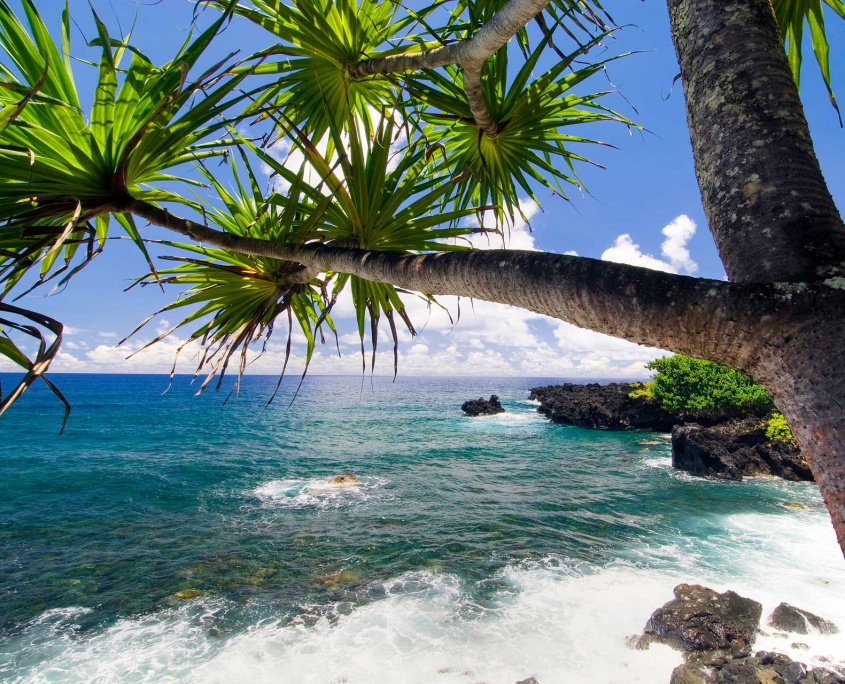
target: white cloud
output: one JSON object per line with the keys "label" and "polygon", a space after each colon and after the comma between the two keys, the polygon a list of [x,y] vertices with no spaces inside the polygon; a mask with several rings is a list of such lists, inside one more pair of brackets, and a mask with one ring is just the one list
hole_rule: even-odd
{"label": "white cloud", "polygon": [[662,261],[651,255],[641,252],[638,244],[634,243],[629,233],[617,236],[613,246],[605,250],[601,256],[601,260],[637,266],[672,273],[677,273],[677,269],[669,263]]}
{"label": "white cloud", "polygon": [[622,234],[617,237],[613,246],[605,250],[601,256],[602,260],[633,265],[671,273],[694,273],[699,266],[693,261],[687,248],[687,244],[696,232],[696,224],[687,216],[682,214],[661,230],[666,239],[661,243],[661,252],[666,260],[662,260],[641,251],[639,245],[635,243],[629,234]]}
{"label": "white cloud", "polygon": [[678,271],[691,274],[697,271],[698,267],[697,263],[693,261],[687,248],[687,244],[696,232],[696,224],[691,218],[684,214],[679,216],[661,230],[666,239],[661,245],[661,253]]}

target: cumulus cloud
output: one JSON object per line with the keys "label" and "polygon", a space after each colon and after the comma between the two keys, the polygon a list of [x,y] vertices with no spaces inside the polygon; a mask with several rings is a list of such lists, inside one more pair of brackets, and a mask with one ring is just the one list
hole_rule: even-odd
{"label": "cumulus cloud", "polygon": [[687,244],[696,232],[696,225],[687,215],[681,215],[661,230],[665,238],[661,245],[661,252],[664,260],[641,251],[639,244],[635,243],[629,234],[622,234],[617,237],[613,246],[605,250],[601,256],[602,260],[633,265],[671,273],[694,273],[698,267],[697,263],[693,261],[687,248]]}
{"label": "cumulus cloud", "polygon": [[617,237],[613,246],[605,250],[600,257],[602,260],[631,265],[672,273],[677,273],[676,269],[670,264],[640,250],[639,244],[633,242],[630,234],[622,234]]}
{"label": "cumulus cloud", "polygon": [[666,239],[661,245],[661,253],[678,271],[689,274],[696,272],[698,268],[697,262],[693,261],[687,248],[687,244],[696,232],[696,224],[691,218],[684,214],[679,216],[661,230]]}

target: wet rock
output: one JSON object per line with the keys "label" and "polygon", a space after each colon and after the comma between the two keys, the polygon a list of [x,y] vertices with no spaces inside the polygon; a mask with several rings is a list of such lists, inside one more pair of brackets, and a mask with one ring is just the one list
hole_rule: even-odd
{"label": "wet rock", "polygon": [[185,589],[175,592],[172,596],[177,599],[186,600],[203,596],[208,592],[196,589]]}
{"label": "wet rock", "polygon": [[693,424],[678,425],[672,429],[672,461],[673,467],[701,476],[740,481],[743,477],[767,475],[794,481],[812,481],[812,472],[796,447],[789,442],[769,440],[765,434],[765,422],[754,417],[741,420],[735,420],[709,427]]}
{"label": "wet rock", "polygon": [[[683,651],[685,663],[674,670],[669,684],[845,684],[845,671],[839,672],[821,667],[811,668],[780,653],[760,651],[751,656],[749,648],[757,632],[756,627],[762,613],[760,604],[730,591],[720,594],[702,586],[681,584],[675,588],[675,598],[653,613],[647,624],[642,637],[629,637],[626,641],[630,648],[647,648],[650,642],[656,640]],[[783,603],[773,614],[778,613],[783,606],[797,612],[803,624],[832,624],[828,621]],[[793,647],[807,646],[793,643]],[[816,622],[810,623],[808,615]],[[794,620],[796,614],[789,613]]]}
{"label": "wet rock", "polygon": [[767,624],[777,629],[800,634],[808,634],[811,629],[822,634],[832,634],[840,632],[838,628],[834,623],[816,615],[782,602],[768,618]]}
{"label": "wet rock", "polygon": [[813,668],[811,674],[817,684],[845,684],[845,676],[832,671],[821,668]]}
{"label": "wet rock", "polygon": [[516,682],[516,684],[540,684],[538,680],[537,679],[533,677],[529,677],[529,678]]}
{"label": "wet rock", "polygon": [[670,680],[670,684],[845,684],[845,679],[834,672],[820,668],[809,670],[804,664],[792,661],[789,657],[781,654],[762,652],[753,656],[731,660],[720,666],[710,668],[700,665],[687,663],[675,669]]}
{"label": "wet rock", "polygon": [[654,612],[646,625],[644,635],[654,635],[660,642],[682,651],[725,651],[736,656],[746,650],[753,640],[762,612],[762,604],[729,591],[720,594],[700,585],[679,584],[674,590],[675,598]]}
{"label": "wet rock", "polygon": [[635,650],[648,650],[648,649],[652,643],[659,643],[659,640],[657,636],[653,634],[644,634],[642,635],[633,635],[626,637],[625,642],[628,649]]}
{"label": "wet rock", "polygon": [[358,484],[359,482],[358,478],[354,474],[350,473],[346,473],[338,475],[329,478],[328,483],[333,485],[344,484]]}
{"label": "wet rock", "polygon": [[500,403],[497,395],[491,395],[488,401],[481,397],[476,400],[471,400],[464,403],[461,408],[468,416],[478,416],[493,415],[505,412]]}
{"label": "wet rock", "polygon": [[677,667],[672,673],[670,680],[670,684],[713,684],[715,680],[708,672],[701,668],[687,664],[684,664]]}

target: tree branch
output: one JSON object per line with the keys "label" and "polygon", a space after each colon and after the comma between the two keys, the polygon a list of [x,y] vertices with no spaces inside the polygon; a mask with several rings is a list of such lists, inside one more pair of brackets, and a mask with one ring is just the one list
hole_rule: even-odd
{"label": "tree branch", "polygon": [[434,68],[451,64],[460,65],[464,74],[464,87],[472,113],[478,126],[487,136],[496,137],[499,127],[490,114],[481,91],[481,70],[485,61],[506,43],[548,4],[548,0],[509,0],[499,12],[472,37],[454,44],[415,53],[365,60],[349,67],[349,73],[354,78],[361,78],[365,76]]}
{"label": "tree branch", "polygon": [[499,125],[492,117],[487,106],[482,89],[481,74],[481,68],[463,67],[463,86],[474,120],[481,131],[489,137],[495,138],[499,131]]}
{"label": "tree branch", "polygon": [[137,200],[127,200],[120,209],[197,241],[235,252],[296,262],[314,269],[352,274],[370,280],[435,295],[456,295],[518,306],[586,328],[638,343],[721,362],[754,375],[759,372],[759,359],[771,357],[771,350],[828,307],[833,312],[845,307],[845,291],[825,285],[739,284],[675,275],[627,265],[543,252],[511,250],[477,250],[419,255],[331,247],[319,244],[293,245],[228,234],[173,215],[165,210]]}

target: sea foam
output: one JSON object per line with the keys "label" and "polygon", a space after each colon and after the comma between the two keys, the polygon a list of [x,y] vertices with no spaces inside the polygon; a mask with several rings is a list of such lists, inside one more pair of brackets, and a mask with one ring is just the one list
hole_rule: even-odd
{"label": "sea foam", "polygon": [[[730,588],[764,603],[764,617],[782,600],[819,613],[845,627],[845,575],[826,551],[829,533],[814,515],[790,524],[788,516],[735,516],[727,519],[739,535],[748,534],[734,576],[708,567],[701,554],[679,564],[682,548],[655,547],[640,554],[639,563],[620,559],[603,567],[551,557],[529,562],[512,563],[487,580],[474,584],[448,573],[424,571],[408,572],[372,587],[380,599],[341,612],[330,604],[307,607],[308,619],[286,616],[262,620],[243,630],[227,634],[208,628],[225,606],[222,600],[206,599],[142,618],[124,619],[96,634],[59,638],[55,630],[39,632],[44,616],[28,629],[32,644],[50,642],[50,657],[36,664],[14,682],[186,682],[194,684],[271,684],[397,684],[464,683],[509,684],[533,676],[543,684],[665,684],[673,668],[682,662],[681,654],[658,644],[645,651],[628,650],[624,638],[641,632],[651,612],[672,597],[672,588],[681,581],[705,583],[720,591]],[[773,649],[818,665],[820,656],[845,652],[841,635],[775,636],[760,636],[755,647]],[[812,551],[820,565],[774,567],[759,560],[774,557],[761,550],[762,539],[787,551],[787,557]],[[488,596],[478,588],[487,581],[497,588]],[[800,641],[811,649],[798,651],[790,644]]]}
{"label": "sea foam", "polygon": [[389,481],[382,477],[365,476],[352,483],[331,483],[328,478],[322,479],[282,479],[269,481],[253,489],[253,495],[266,504],[277,508],[339,508],[356,504],[375,498],[386,498],[390,496],[382,489]]}

